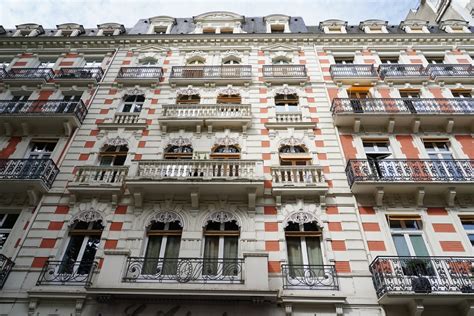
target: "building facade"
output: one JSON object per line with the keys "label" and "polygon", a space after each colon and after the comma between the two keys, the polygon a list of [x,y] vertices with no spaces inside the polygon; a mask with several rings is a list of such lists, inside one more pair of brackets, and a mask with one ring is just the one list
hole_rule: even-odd
{"label": "building facade", "polygon": [[49,30],[35,24],[22,24],[11,30],[0,27],[0,121],[0,232],[1,236],[0,315],[365,315],[473,315],[474,165],[473,38],[470,25],[455,20],[437,24],[411,19],[394,26],[379,20],[367,20],[354,27],[341,20],[329,20],[307,27],[302,18],[277,15],[250,18],[229,12],[212,12],[189,18],[162,16],[139,20],[131,29],[117,23],[105,23],[92,30],[70,22]]}

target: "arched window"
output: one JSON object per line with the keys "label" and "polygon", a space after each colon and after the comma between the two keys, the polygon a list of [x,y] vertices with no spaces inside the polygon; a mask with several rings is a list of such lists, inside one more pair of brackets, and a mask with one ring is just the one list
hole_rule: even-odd
{"label": "arched window", "polygon": [[179,104],[199,104],[201,99],[200,96],[201,95],[195,94],[191,95],[178,95],[177,98],[176,103]]}
{"label": "arched window", "polygon": [[204,257],[203,274],[214,276],[218,275],[227,276],[237,276],[240,272],[240,268],[238,260],[238,249],[240,230],[236,219],[230,214],[222,212],[211,215],[204,227],[204,236],[205,240],[204,245]]}
{"label": "arched window", "polygon": [[272,60],[272,64],[275,65],[287,65],[291,63],[291,59],[288,59],[290,58],[279,56],[281,57],[277,57],[273,59]]}
{"label": "arched window", "polygon": [[128,151],[128,147],[127,145],[123,145],[117,146],[108,145],[101,151],[99,156],[100,158],[100,165],[103,166],[120,166],[124,165],[127,155]]}
{"label": "arched window", "polygon": [[212,151],[211,158],[216,159],[239,159],[240,157],[240,148],[236,145],[218,145],[214,147]]}
{"label": "arched window", "polygon": [[204,65],[205,63],[205,59],[201,57],[194,57],[196,58],[191,58],[186,61],[186,65]]}
{"label": "arched window", "polygon": [[311,156],[307,152],[306,148],[302,145],[282,145],[279,150],[280,162],[281,165],[306,165],[311,161]]}
{"label": "arched window", "polygon": [[241,96],[238,94],[232,94],[228,95],[220,94],[217,98],[217,103],[220,104],[241,104]]}
{"label": "arched window", "polygon": [[277,112],[281,112],[285,111],[292,112],[298,111],[299,97],[295,94],[277,94],[275,97],[275,104],[276,110]]}
{"label": "arched window", "polygon": [[69,240],[65,251],[61,261],[61,265],[58,274],[72,274],[87,275],[93,266],[95,257],[100,241],[101,234],[103,230],[104,226],[101,220],[92,221],[88,222],[84,220],[79,220],[72,223],[69,230]]}
{"label": "arched window", "polygon": [[143,267],[142,274],[147,275],[152,275],[165,276],[176,275],[179,258],[179,253],[182,230],[182,222],[178,219],[174,220],[152,221],[147,228],[147,240],[144,263]]}
{"label": "arched window", "polygon": [[164,155],[165,159],[192,159],[193,149],[191,145],[189,144],[185,144],[187,145],[168,145],[166,149],[165,148],[165,153]]}
{"label": "arched window", "polygon": [[123,106],[122,108],[122,112],[131,113],[137,113],[141,112],[142,107],[145,101],[145,96],[143,95],[126,95],[124,98]]}
{"label": "arched window", "polygon": [[223,60],[223,64],[226,65],[236,65],[240,64],[240,60],[236,58],[230,58]]}

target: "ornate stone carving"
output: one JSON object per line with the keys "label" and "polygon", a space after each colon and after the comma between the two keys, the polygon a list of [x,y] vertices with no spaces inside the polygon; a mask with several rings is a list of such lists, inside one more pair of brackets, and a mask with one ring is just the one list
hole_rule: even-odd
{"label": "ornate stone carving", "polygon": [[193,86],[189,86],[185,88],[180,88],[176,90],[177,97],[179,95],[200,95],[200,90],[196,88],[191,87]]}
{"label": "ornate stone carving", "polygon": [[113,138],[106,138],[104,145],[115,146],[128,146],[129,144],[128,140],[124,138],[117,135]]}
{"label": "ornate stone carving", "polygon": [[168,143],[168,146],[175,146],[179,147],[186,146],[192,146],[192,142],[191,141],[189,138],[183,138],[182,136],[178,136],[180,137],[170,139]]}
{"label": "ornate stone carving", "polygon": [[227,135],[226,136],[221,138],[217,138],[215,142],[215,146],[225,146],[238,145],[239,143],[238,138],[231,137]]}
{"label": "ornate stone carving", "polygon": [[91,209],[84,211],[82,211],[74,216],[69,222],[69,226],[71,226],[77,222],[84,222],[88,223],[93,222],[101,222],[104,227],[105,223],[103,215],[98,211],[92,208]]}
{"label": "ornate stone carving", "polygon": [[235,88],[231,85],[228,86],[224,88],[222,88],[218,90],[218,95],[240,95],[240,90],[236,88]]}
{"label": "ornate stone carving", "polygon": [[202,51],[191,51],[186,54],[186,59],[190,59],[199,58],[206,59],[207,55],[206,52]]}
{"label": "ornate stone carving", "polygon": [[169,223],[173,222],[178,221],[181,227],[183,227],[183,220],[181,216],[175,212],[171,211],[160,211],[153,213],[149,218],[146,223],[146,227],[156,222]]}
{"label": "ornate stone carving", "polygon": [[303,138],[297,138],[293,136],[287,138],[283,138],[280,142],[280,145],[283,146],[305,146],[304,143]]}
{"label": "ornate stone carving", "polygon": [[299,91],[297,89],[290,87],[286,84],[274,90],[274,95],[280,94],[281,95],[288,95],[295,94],[299,95]]}
{"label": "ornate stone carving", "polygon": [[124,95],[145,95],[146,91],[137,87],[133,87],[135,88],[132,88],[125,90]]}
{"label": "ornate stone carving", "polygon": [[229,212],[223,211],[220,211],[212,213],[211,214],[207,216],[204,225],[205,225],[210,221],[221,223],[236,221],[239,226],[240,226],[235,215]]}
{"label": "ornate stone carving", "polygon": [[312,214],[308,212],[301,211],[290,214],[283,223],[283,227],[287,227],[290,221],[291,222],[302,224],[314,222],[317,222],[319,227],[318,219]]}
{"label": "ornate stone carving", "polygon": [[323,228],[323,224],[321,218],[321,210],[316,204],[312,203],[305,203],[302,199],[298,199],[296,203],[287,203],[282,206],[282,213],[286,215],[285,220],[283,222],[285,228],[289,222],[306,223],[316,221],[319,227]]}
{"label": "ornate stone carving", "polygon": [[221,53],[222,58],[234,57],[241,58],[242,54],[236,50],[228,50]]}

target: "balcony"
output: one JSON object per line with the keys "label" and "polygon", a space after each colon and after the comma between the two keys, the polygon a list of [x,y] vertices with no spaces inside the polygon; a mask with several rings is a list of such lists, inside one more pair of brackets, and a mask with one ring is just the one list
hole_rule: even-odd
{"label": "balcony", "polygon": [[306,68],[304,65],[263,65],[263,75],[266,82],[275,83],[295,83],[306,82],[308,78]]}
{"label": "balcony", "polygon": [[338,277],[334,265],[294,265],[282,264],[283,289],[308,290],[339,290]]}
{"label": "balcony", "polygon": [[6,72],[5,68],[1,67],[3,68],[0,68],[0,80],[2,80],[7,77],[7,70]]}
{"label": "balcony", "polygon": [[70,286],[80,286],[89,287],[92,283],[92,278],[98,266],[98,262],[75,262],[53,261],[48,260],[43,267],[36,285],[39,286],[43,285]]}
{"label": "balcony", "polygon": [[377,205],[381,205],[384,193],[409,194],[414,192],[418,195],[416,199],[419,205],[423,205],[423,197],[427,194],[446,198],[446,202],[449,206],[453,205],[456,194],[465,194],[470,195],[474,194],[474,160],[450,160],[418,159],[386,159],[378,160],[356,159],[350,159],[345,170],[353,193],[358,194],[366,194],[375,193],[376,197]]}
{"label": "balcony", "polygon": [[254,208],[256,195],[263,193],[263,162],[258,160],[235,160],[229,159],[221,160],[198,159],[194,160],[143,160],[135,162],[134,170],[130,172],[131,176],[126,179],[126,186],[135,197],[135,203],[140,205],[144,195],[152,196],[154,198],[163,197],[173,193],[177,199],[179,195],[190,196],[193,208],[198,207],[200,197],[216,198],[216,192],[223,195],[248,199],[250,209]]}
{"label": "balcony", "polygon": [[117,76],[116,81],[122,83],[136,84],[151,83],[158,83],[161,81],[163,74],[163,69],[160,67],[121,67],[119,71]]}
{"label": "balcony", "polygon": [[384,304],[403,304],[407,305],[412,299],[422,299],[424,304],[431,304],[436,305],[446,303],[450,305],[460,303],[464,300],[471,299],[474,292],[472,280],[474,276],[472,271],[472,267],[474,263],[474,258],[470,257],[406,257],[389,256],[385,257],[376,257],[369,267],[379,303]]}
{"label": "balcony", "polygon": [[12,269],[15,264],[11,259],[2,254],[0,254],[0,289],[2,289]]}
{"label": "balcony", "polygon": [[308,196],[325,195],[329,188],[323,173],[322,167],[316,166],[276,166],[271,168],[272,180],[272,190],[274,195],[281,196]]}
{"label": "balcony", "polygon": [[163,106],[162,114],[158,120],[163,131],[165,132],[169,129],[180,129],[184,128],[193,129],[199,132],[205,128],[211,132],[215,129],[222,129],[227,128],[240,129],[244,131],[250,126],[252,118],[250,105],[238,104],[169,104]]}
{"label": "balcony", "polygon": [[122,128],[126,130],[142,130],[147,128],[146,122],[144,118],[140,118],[140,113],[132,112],[117,112],[112,119],[107,119],[103,122],[97,124],[99,129],[106,129],[110,130]]}
{"label": "balcony", "polygon": [[437,81],[441,81],[449,83],[472,83],[474,72],[473,66],[469,64],[429,64],[426,69],[427,72],[433,80]]}
{"label": "balcony", "polygon": [[311,121],[309,118],[304,117],[302,111],[292,111],[282,112],[284,111],[278,112],[277,110],[275,117],[270,119],[269,122],[265,123],[265,127],[269,129],[281,129],[286,130],[287,128],[302,129],[312,129],[316,128],[316,123]]}
{"label": "balcony", "polygon": [[45,83],[49,81],[54,78],[54,73],[53,69],[49,68],[12,68],[7,72],[7,76],[2,81],[9,84],[21,85],[26,84],[41,84]]}
{"label": "balcony", "polygon": [[128,172],[128,166],[81,166],[76,167],[75,174],[73,181],[68,184],[68,189],[72,194],[77,195],[100,196],[102,195],[112,197],[113,199],[117,199],[124,189],[124,182]]}
{"label": "balcony", "polygon": [[441,130],[444,132],[451,132],[454,130],[462,130],[471,129],[474,123],[474,98],[468,98],[390,98],[344,99],[335,98],[333,101],[331,110],[333,114],[335,124],[339,127],[352,127],[356,133],[362,127],[366,129],[383,128],[392,133],[398,127],[402,132],[411,129],[416,133],[421,126],[424,130]]}
{"label": "balcony", "polygon": [[244,259],[214,259],[192,258],[167,258],[167,259],[136,257],[129,257],[127,260],[125,274],[123,278],[123,282],[147,282],[170,283],[225,283],[230,284],[239,283],[243,283],[242,271],[243,267]]}
{"label": "balcony", "polygon": [[171,84],[181,85],[182,84],[202,84],[206,83],[223,84],[242,84],[251,82],[252,78],[252,67],[249,65],[224,65],[220,66],[173,66],[169,80]]}
{"label": "balcony", "polygon": [[18,131],[23,135],[38,134],[61,134],[70,135],[75,129],[81,125],[87,112],[87,108],[82,101],[76,102],[57,100],[12,101],[4,100],[0,100],[0,125],[4,128],[0,128],[7,135],[11,135]]}
{"label": "balcony", "polygon": [[55,76],[54,80],[62,85],[67,85],[96,84],[101,81],[103,74],[102,68],[98,67],[81,67],[79,68],[61,68]]}
{"label": "balcony", "polygon": [[337,82],[341,82],[345,84],[352,84],[356,83],[363,84],[368,84],[376,82],[378,79],[378,75],[373,65],[357,64],[359,65],[351,64],[335,64],[330,66],[330,71],[332,79]]}
{"label": "balcony", "polygon": [[55,164],[51,159],[0,159],[0,193],[5,194],[27,194],[31,205],[38,202],[40,195],[48,191],[51,187],[54,180],[59,172],[59,170]]}
{"label": "balcony", "polygon": [[414,83],[427,81],[430,79],[428,74],[424,69],[423,65],[419,64],[383,64],[379,66],[378,70],[380,78],[387,81],[401,83],[412,82]]}

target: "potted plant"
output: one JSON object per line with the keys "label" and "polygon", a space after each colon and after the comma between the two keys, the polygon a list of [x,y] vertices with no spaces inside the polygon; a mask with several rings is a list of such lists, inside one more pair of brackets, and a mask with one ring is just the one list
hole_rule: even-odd
{"label": "potted plant", "polygon": [[406,262],[405,267],[406,274],[412,277],[411,281],[412,289],[415,293],[430,293],[432,292],[430,280],[425,276],[433,274],[429,261],[422,259],[411,259]]}

